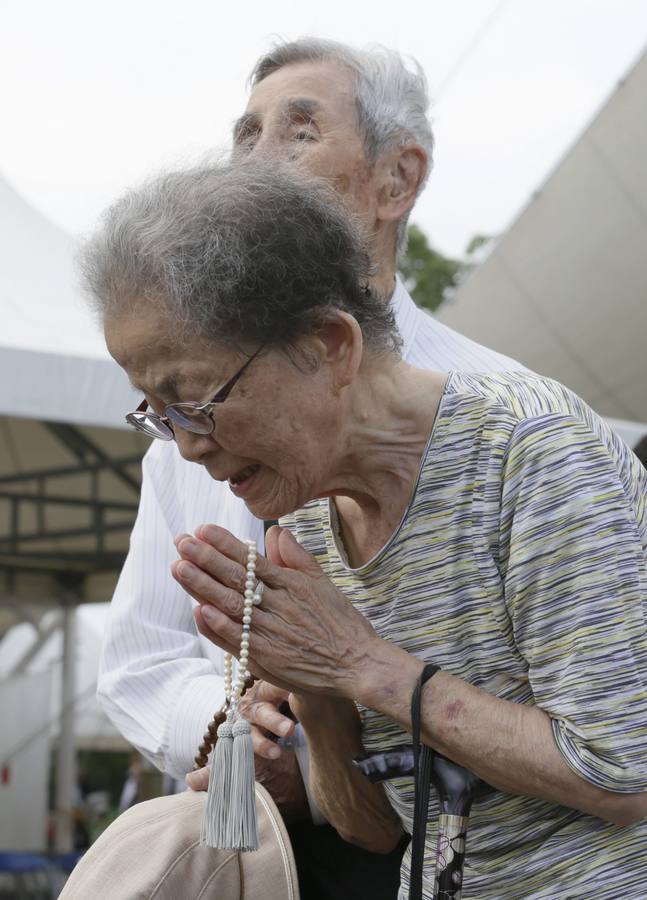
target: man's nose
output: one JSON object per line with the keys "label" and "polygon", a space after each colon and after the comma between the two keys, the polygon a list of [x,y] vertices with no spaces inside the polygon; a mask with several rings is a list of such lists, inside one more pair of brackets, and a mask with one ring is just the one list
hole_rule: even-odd
{"label": "man's nose", "polygon": [[258,159],[281,158],[285,158],[287,154],[288,150],[286,143],[276,131],[272,128],[263,130],[248,152]]}

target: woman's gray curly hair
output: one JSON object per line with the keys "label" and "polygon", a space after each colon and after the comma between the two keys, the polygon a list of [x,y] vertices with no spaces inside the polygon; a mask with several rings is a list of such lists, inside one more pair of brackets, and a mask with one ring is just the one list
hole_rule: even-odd
{"label": "woman's gray curly hair", "polygon": [[375,297],[367,286],[371,265],[361,231],[329,184],[268,161],[247,160],[162,174],[118,200],[105,212],[100,229],[81,250],[80,261],[84,284],[103,319],[118,317],[144,305],[163,315],[177,338],[200,337],[216,343],[261,344],[290,348],[300,336],[315,333],[336,309],[352,314],[360,325],[366,347],[371,351],[399,350],[400,341],[389,304]]}

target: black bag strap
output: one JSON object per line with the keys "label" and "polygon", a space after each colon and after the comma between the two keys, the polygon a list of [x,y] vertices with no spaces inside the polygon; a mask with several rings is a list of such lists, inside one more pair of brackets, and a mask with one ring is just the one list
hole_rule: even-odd
{"label": "black bag strap", "polygon": [[411,709],[414,762],[414,820],[411,844],[411,862],[409,900],[422,900],[422,881],[424,861],[424,855],[433,754],[433,750],[425,744],[421,744],[420,736],[421,728],[421,708],[422,690],[427,681],[439,670],[439,666],[432,664],[426,664],[417,683],[412,696]]}

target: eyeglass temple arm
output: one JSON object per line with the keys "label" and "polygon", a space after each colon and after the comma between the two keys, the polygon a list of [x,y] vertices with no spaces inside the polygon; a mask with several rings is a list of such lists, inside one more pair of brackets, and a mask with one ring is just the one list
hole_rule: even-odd
{"label": "eyeglass temple arm", "polygon": [[246,369],[264,348],[263,344],[249,358],[242,367],[230,381],[226,383],[209,403],[205,404],[205,408],[209,407],[213,404],[217,404],[225,401],[229,394]]}

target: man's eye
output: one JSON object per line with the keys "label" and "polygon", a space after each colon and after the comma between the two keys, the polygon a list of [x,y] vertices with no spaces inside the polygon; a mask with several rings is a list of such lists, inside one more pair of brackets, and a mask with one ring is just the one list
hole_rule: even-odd
{"label": "man's eye", "polygon": [[309,130],[301,129],[295,132],[294,132],[292,136],[294,140],[301,141],[311,141],[315,139],[314,133]]}
{"label": "man's eye", "polygon": [[237,148],[244,150],[249,150],[254,146],[258,139],[260,133],[260,129],[253,129],[249,128],[243,130],[236,135],[235,143]]}

